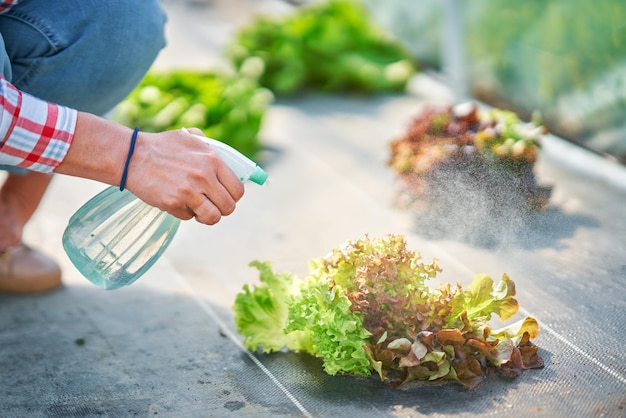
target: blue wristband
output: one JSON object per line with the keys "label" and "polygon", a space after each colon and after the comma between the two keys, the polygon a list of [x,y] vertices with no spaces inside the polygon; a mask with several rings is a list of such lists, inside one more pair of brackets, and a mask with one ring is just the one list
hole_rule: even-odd
{"label": "blue wristband", "polygon": [[130,161],[133,154],[137,137],[139,130],[137,126],[133,132],[132,136],[129,150],[125,164],[119,187],[120,191],[124,191],[127,178]]}

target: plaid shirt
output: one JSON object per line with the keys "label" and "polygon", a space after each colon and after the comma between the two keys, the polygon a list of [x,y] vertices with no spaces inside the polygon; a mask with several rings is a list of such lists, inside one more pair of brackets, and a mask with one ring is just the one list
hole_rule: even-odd
{"label": "plaid shirt", "polygon": [[6,1],[0,1],[0,14],[5,12],[7,11],[13,6],[20,2],[22,0],[10,0]]}
{"label": "plaid shirt", "polygon": [[[62,162],[71,144],[76,123],[77,111],[69,108],[46,102],[20,91],[8,82],[0,75],[0,164],[5,165],[22,167],[33,171],[50,172]],[[0,1],[0,14],[7,12],[10,8],[23,0]]]}
{"label": "plaid shirt", "polygon": [[22,167],[33,171],[46,172],[51,172],[63,161],[73,139],[77,116],[76,110],[44,101],[19,90],[0,76],[0,164],[5,165]]}

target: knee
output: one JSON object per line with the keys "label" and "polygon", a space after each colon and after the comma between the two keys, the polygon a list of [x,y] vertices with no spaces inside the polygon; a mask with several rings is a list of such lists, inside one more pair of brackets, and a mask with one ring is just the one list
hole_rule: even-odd
{"label": "knee", "polygon": [[98,40],[104,40],[100,47],[114,51],[110,59],[121,65],[145,64],[144,60],[151,63],[159,52],[165,45],[165,24],[166,18],[158,0],[117,0],[107,3],[114,3],[113,7],[108,6],[108,13],[100,23],[93,23],[101,26],[94,31],[106,36],[98,37]]}
{"label": "knee", "polygon": [[[78,8],[69,0],[62,0],[57,8],[46,9],[46,14],[38,10],[27,10],[33,14],[39,13],[42,26],[35,31],[28,27],[29,33],[49,33],[46,39],[39,41],[37,37],[33,37],[37,45],[47,42],[53,42],[45,53],[12,63],[14,76],[19,76],[18,88],[44,99],[96,114],[104,114],[124,99],[141,80],[165,45],[165,15],[158,0],[83,0]],[[72,25],[55,25],[52,23],[70,19],[63,13],[70,13],[63,6],[72,3]],[[19,36],[15,44],[21,49],[27,49]],[[32,7],[40,3],[23,2]]]}
{"label": "knee", "polygon": [[91,24],[90,32],[80,41],[82,45],[76,49],[80,52],[79,58],[82,74],[74,78],[74,83],[81,83],[77,88],[88,88],[89,96],[81,98],[74,95],[68,104],[79,109],[98,114],[104,114],[112,109],[132,91],[145,75],[162,49],[165,45],[165,25],[166,19],[158,0],[113,0],[105,2],[106,11],[100,13],[100,21],[94,20]]}

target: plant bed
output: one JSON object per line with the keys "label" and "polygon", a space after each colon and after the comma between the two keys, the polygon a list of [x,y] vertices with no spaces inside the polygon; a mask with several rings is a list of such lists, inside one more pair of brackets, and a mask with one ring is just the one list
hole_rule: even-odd
{"label": "plant bed", "polygon": [[278,17],[261,16],[240,30],[225,52],[235,68],[240,69],[250,64],[260,62],[263,68],[260,83],[280,96],[296,94],[306,90],[368,94],[402,91],[416,70],[414,58],[407,47],[375,23],[365,6],[354,0],[329,0],[305,5],[284,16]]}

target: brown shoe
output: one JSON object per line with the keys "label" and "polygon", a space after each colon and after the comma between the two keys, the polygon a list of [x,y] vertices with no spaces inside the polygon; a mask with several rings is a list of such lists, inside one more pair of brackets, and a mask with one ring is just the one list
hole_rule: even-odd
{"label": "brown shoe", "polygon": [[61,285],[61,271],[58,265],[52,260],[38,251],[34,250],[23,244],[19,244],[8,249],[0,254],[0,292],[5,293],[35,293],[47,291],[57,288]]}

